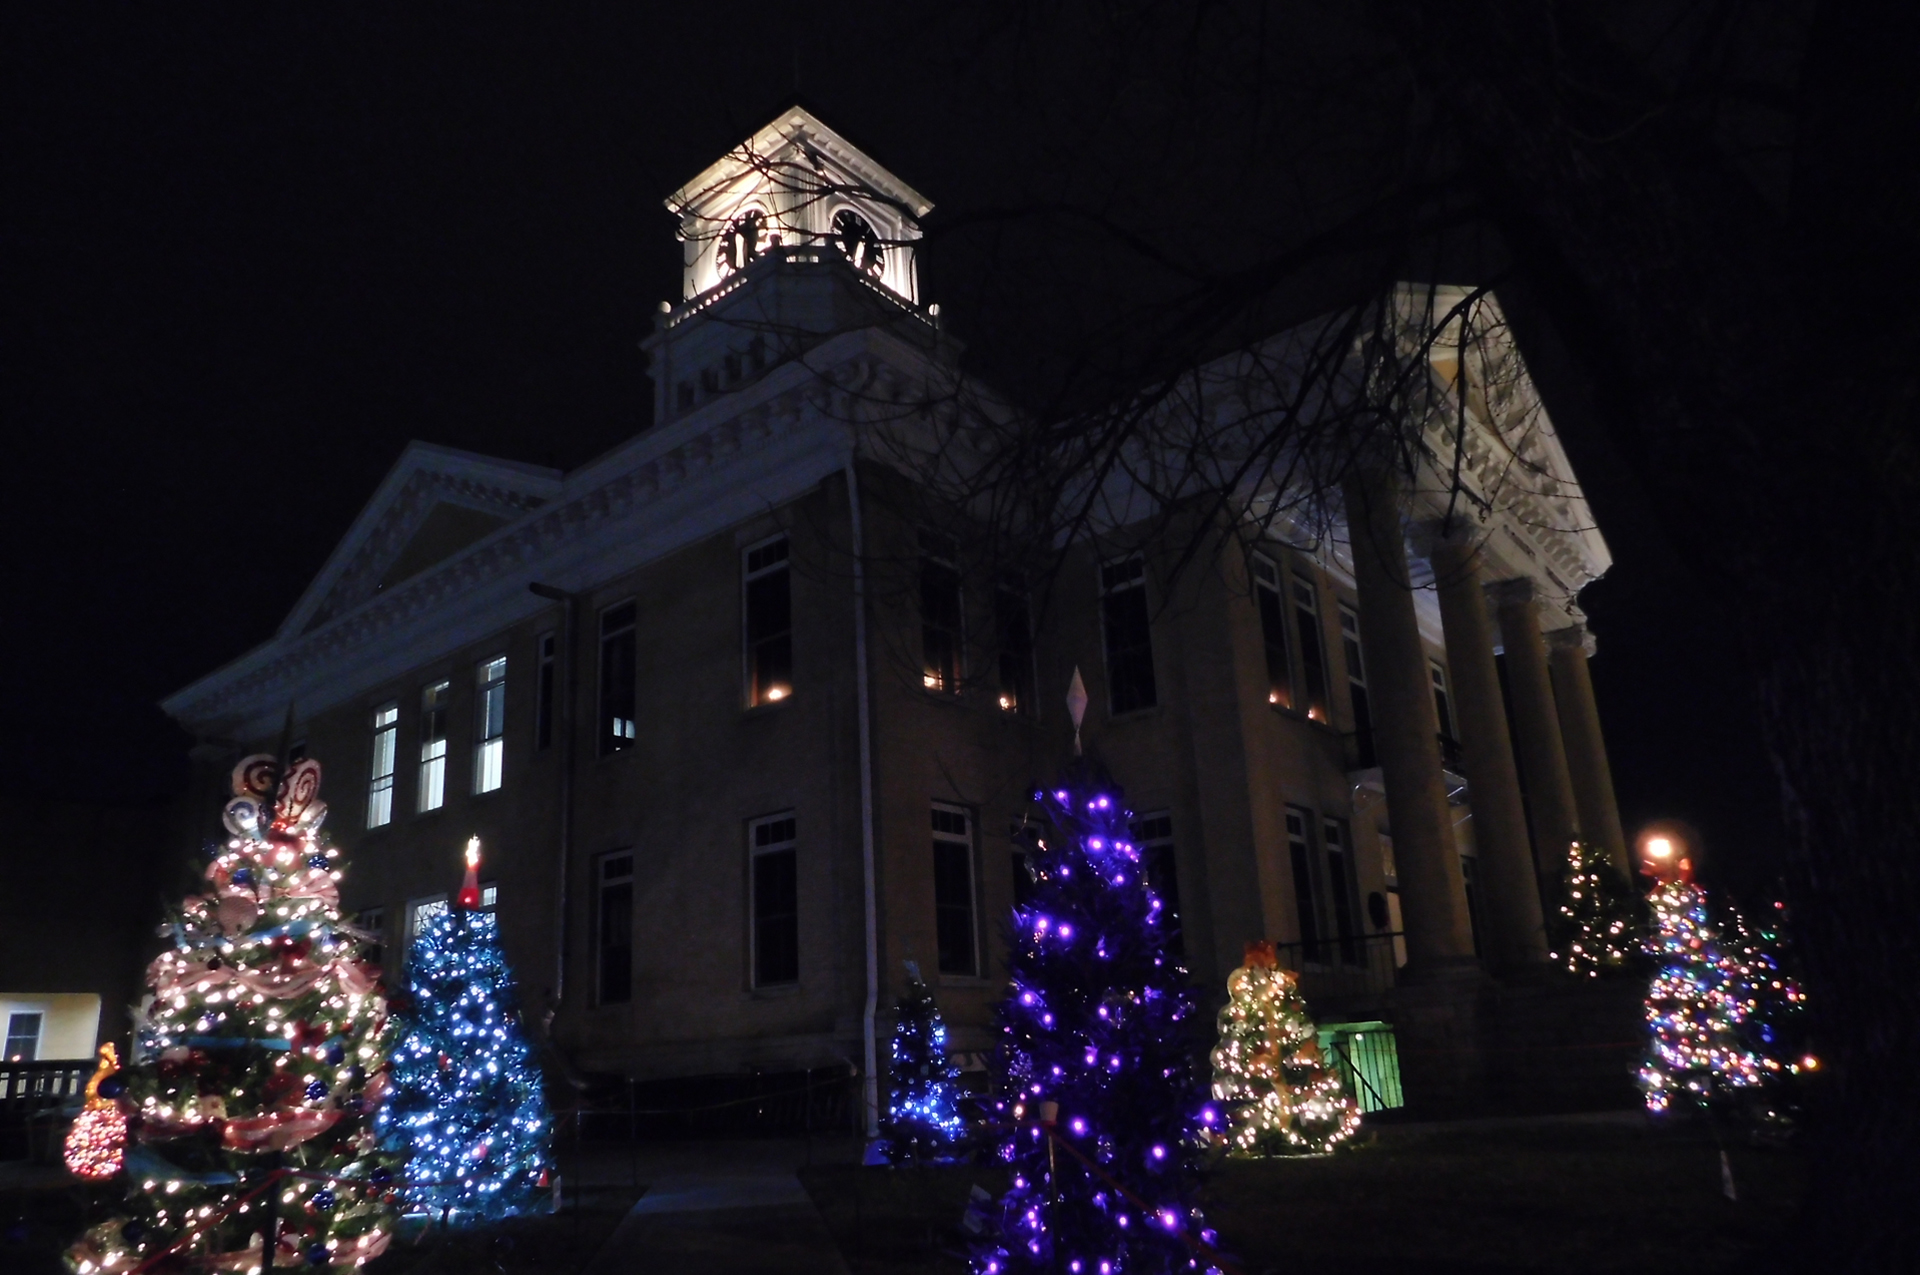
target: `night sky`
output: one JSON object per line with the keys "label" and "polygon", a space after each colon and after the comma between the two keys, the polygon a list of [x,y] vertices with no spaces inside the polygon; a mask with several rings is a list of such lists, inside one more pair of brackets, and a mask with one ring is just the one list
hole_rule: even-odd
{"label": "night sky", "polygon": [[[1199,269],[1245,250],[1249,223],[1314,219],[1366,182],[1367,122],[1350,110],[1284,110],[1296,139],[1283,174],[1246,163],[1242,105],[1218,99],[1208,49],[1119,75],[1052,29],[973,15],[932,30],[901,24],[903,6],[846,4],[796,17],[792,8],[628,6],[595,16],[537,8],[404,6],[404,11],[126,9],[90,17],[80,6],[15,6],[0,22],[7,197],[0,201],[0,412],[4,412],[5,623],[0,625],[0,784],[11,798],[130,801],[166,792],[183,774],[183,740],[153,701],[269,637],[410,438],[571,468],[647,425],[650,390],[638,345],[658,300],[678,296],[678,252],[661,199],[800,92],[816,111],[935,201],[922,284],[995,382],[1041,398],[1059,391],[1049,359],[1109,320],[1108,287],[1152,287],[1150,269],[1102,270],[1104,248],[1054,240],[1061,218],[1006,214],[1042,206],[1167,225],[1165,244]],[[1569,443],[1617,565],[1585,598],[1601,648],[1593,668],[1625,821],[1684,817],[1704,834],[1709,874],[1757,896],[1779,869],[1780,816],[1735,638],[1641,509],[1639,493],[1592,434]],[[1382,69],[1352,33],[1318,31],[1279,41],[1259,83],[1353,82]],[[1136,31],[1119,40],[1129,51],[1180,46]],[[1100,346],[1129,358],[1126,334],[1105,333]],[[1144,91],[1160,73],[1188,96]]]}

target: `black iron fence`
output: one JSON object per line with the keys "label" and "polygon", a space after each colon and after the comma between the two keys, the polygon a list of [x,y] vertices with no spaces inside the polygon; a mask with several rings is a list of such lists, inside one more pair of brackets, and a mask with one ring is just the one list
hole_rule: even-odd
{"label": "black iron fence", "polygon": [[1276,953],[1282,967],[1298,973],[1303,991],[1310,1001],[1327,1000],[1343,1001],[1377,999],[1395,987],[1398,967],[1404,962],[1404,935],[1398,931],[1367,934],[1350,933],[1307,942],[1276,944]]}
{"label": "black iron fence", "polygon": [[58,1133],[60,1109],[79,1103],[96,1063],[91,1059],[0,1062],[0,1159],[45,1158],[47,1142]]}

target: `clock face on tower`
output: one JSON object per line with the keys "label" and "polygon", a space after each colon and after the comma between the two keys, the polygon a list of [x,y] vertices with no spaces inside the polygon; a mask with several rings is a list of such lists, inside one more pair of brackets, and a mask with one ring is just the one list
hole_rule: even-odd
{"label": "clock face on tower", "polygon": [[856,270],[876,277],[880,276],[884,263],[883,247],[878,236],[867,221],[852,209],[843,209],[835,214],[832,225],[832,243]]}
{"label": "clock face on tower", "polygon": [[733,222],[722,237],[716,249],[716,268],[723,277],[747,265],[765,248],[766,232],[766,215],[756,209],[747,212]]}

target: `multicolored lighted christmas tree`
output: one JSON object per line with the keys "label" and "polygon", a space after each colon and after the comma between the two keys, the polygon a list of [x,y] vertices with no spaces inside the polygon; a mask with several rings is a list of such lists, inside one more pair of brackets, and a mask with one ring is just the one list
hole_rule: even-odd
{"label": "multicolored lighted christmas tree", "polygon": [[1679,1104],[1702,1108],[1724,1106],[1740,1093],[1763,1084],[1768,1068],[1743,1038],[1743,1023],[1750,1009],[1741,987],[1738,963],[1721,946],[1719,934],[1710,921],[1705,891],[1692,881],[1690,864],[1682,858],[1670,868],[1655,864],[1657,882],[1649,898],[1654,927],[1644,946],[1657,965],[1644,1003],[1650,1034],[1648,1053],[1638,1075],[1649,1111],[1663,1114]]}
{"label": "multicolored lighted christmas tree", "polygon": [[937,1160],[949,1156],[964,1130],[964,1122],[958,1110],[958,1069],[948,1055],[946,1029],[936,1003],[914,963],[908,962],[908,985],[897,1005],[897,1021],[891,1044],[889,1101],[885,1130],[888,1156],[895,1161]]}
{"label": "multicolored lighted christmas tree", "polygon": [[1169,925],[1163,905],[1150,889],[1118,788],[1078,762],[1066,781],[1036,796],[1053,830],[1029,837],[1030,896],[1012,917],[1010,992],[999,1011],[1004,1079],[1001,1116],[1010,1130],[999,1149],[1013,1182],[998,1204],[999,1234],[975,1256],[975,1270],[989,1275],[1018,1271],[1108,1275],[1205,1270],[1213,1238],[1193,1200],[1203,1133],[1219,1123],[1196,1074],[1185,973],[1167,951]]}
{"label": "multicolored lighted christmas tree", "polygon": [[547,1183],[549,1116],[541,1079],[517,1017],[513,982],[500,944],[495,914],[478,910],[481,900],[477,881],[478,839],[467,845],[467,878],[454,906],[423,917],[411,948],[408,967],[409,993],[393,1058],[393,1089],[378,1123],[386,1142],[407,1152],[407,1202],[463,1220],[502,1216],[527,1209]]}
{"label": "multicolored lighted christmas tree", "polygon": [[1562,877],[1562,900],[1556,927],[1554,960],[1576,975],[1593,977],[1624,968],[1635,941],[1634,904],[1631,888],[1600,847],[1577,840],[1570,844],[1568,863]]}
{"label": "multicolored lighted christmas tree", "polygon": [[1279,968],[1272,943],[1248,942],[1243,965],[1228,976],[1229,999],[1218,1015],[1219,1042],[1210,1056],[1214,1070],[1212,1091],[1225,1122],[1221,1134],[1229,1155],[1243,1158],[1328,1152],[1359,1129],[1360,1114],[1336,1070],[1325,1065],[1317,1041],[1317,1032],[1293,974]]}
{"label": "multicolored lighted christmas tree", "polygon": [[1759,1060],[1766,1082],[1746,1094],[1740,1112],[1757,1137],[1783,1139],[1791,1136],[1800,1114],[1800,1085],[1820,1068],[1819,1061],[1809,1048],[1805,990],[1789,969],[1790,942],[1786,928],[1786,904],[1776,902],[1758,922],[1749,922],[1737,907],[1728,904],[1721,927],[1721,945],[1730,956],[1732,992],[1741,1010],[1735,1029],[1744,1045]]}
{"label": "multicolored lighted christmas tree", "polygon": [[284,769],[272,758],[254,755],[238,765],[223,820],[230,835],[207,869],[208,893],[189,897],[162,933],[173,943],[147,970],[153,1002],[138,1030],[141,1061],[99,1081],[97,1095],[114,1099],[130,1117],[131,1140],[124,1154],[125,1197],[109,1218],[89,1228],[66,1255],[77,1275],[150,1270],[248,1270],[271,1264],[356,1268],[386,1249],[394,1227],[392,1158],[377,1150],[370,1120],[387,1083],[384,1041],[386,1007],[359,940],[343,923],[338,908],[339,859],[321,836],[320,765],[308,759]]}

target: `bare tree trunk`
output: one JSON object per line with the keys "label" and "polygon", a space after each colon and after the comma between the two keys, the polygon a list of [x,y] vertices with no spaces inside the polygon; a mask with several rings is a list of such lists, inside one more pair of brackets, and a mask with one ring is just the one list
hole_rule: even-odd
{"label": "bare tree trunk", "polygon": [[[1913,915],[1920,896],[1920,429],[1915,397],[1916,287],[1916,117],[1907,58],[1919,25],[1912,10],[1818,8],[1799,32],[1802,61],[1783,75],[1734,30],[1755,8],[1707,5],[1690,55],[1654,71],[1593,24],[1597,9],[1491,0],[1442,7],[1390,0],[1374,8],[1455,130],[1463,155],[1544,313],[1597,390],[1616,444],[1644,482],[1654,509],[1703,582],[1720,588],[1757,675],[1762,714],[1788,817],[1795,921],[1809,959],[1818,1025],[1835,1064],[1815,1122],[1817,1161],[1805,1233],[1818,1239],[1826,1268],[1896,1270],[1919,1248],[1908,1185],[1920,1124],[1904,1078],[1917,1054]],[[1774,186],[1729,152],[1725,103],[1754,96],[1779,105],[1775,124],[1754,134],[1790,153],[1791,174]]]}

